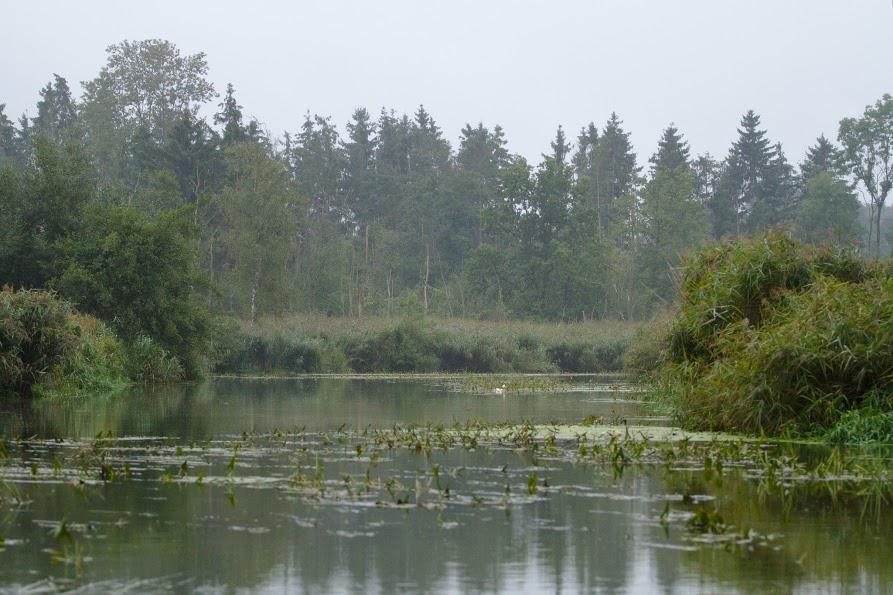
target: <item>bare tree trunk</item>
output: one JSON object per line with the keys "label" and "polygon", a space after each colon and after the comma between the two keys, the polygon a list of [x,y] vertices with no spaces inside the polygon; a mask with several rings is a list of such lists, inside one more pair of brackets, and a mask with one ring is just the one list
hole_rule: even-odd
{"label": "bare tree trunk", "polygon": [[424,311],[427,315],[428,309],[428,292],[429,270],[430,259],[429,256],[429,244],[426,243],[425,250],[425,272],[423,286],[423,303]]}
{"label": "bare tree trunk", "polygon": [[389,319],[392,314],[392,284],[391,271],[389,268],[386,277],[387,301],[387,312]]}
{"label": "bare tree trunk", "polygon": [[367,222],[365,226],[364,237],[364,265],[362,273],[362,280],[358,279],[361,294],[359,298],[359,303],[362,304],[366,296],[370,294],[369,285],[369,226]]}
{"label": "bare tree trunk", "polygon": [[207,305],[210,310],[212,304],[212,286],[214,278],[214,234],[211,234],[209,241],[209,279],[211,283],[208,288],[207,297]]}
{"label": "bare tree trunk", "polygon": [[260,270],[258,269],[255,274],[251,289],[250,310],[250,314],[252,323],[256,322],[257,314],[257,299],[259,283],[260,274]]}
{"label": "bare tree trunk", "polygon": [[442,270],[441,275],[442,281],[446,296],[449,315],[451,319],[453,316],[452,293],[448,283]]}

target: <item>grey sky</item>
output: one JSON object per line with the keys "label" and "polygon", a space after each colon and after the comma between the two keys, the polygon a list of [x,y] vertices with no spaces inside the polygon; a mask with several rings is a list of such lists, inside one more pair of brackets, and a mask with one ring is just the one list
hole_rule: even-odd
{"label": "grey sky", "polygon": [[890,0],[742,1],[713,0],[515,1],[262,1],[169,1],[121,2],[84,0],[7,2],[2,9],[0,100],[11,117],[34,108],[38,89],[56,72],[68,78],[79,95],[79,81],[94,77],[104,62],[104,47],[123,39],[166,38],[188,53],[205,51],[217,91],[233,81],[239,101],[274,133],[298,128],[306,111],[333,116],[341,131],[353,108],[364,105],[375,115],[383,105],[411,113],[422,102],[454,145],[465,122],[503,125],[511,149],[537,162],[561,122],[572,139],[590,119],[601,125],[615,109],[626,124],[643,165],[653,151],[660,131],[672,120],[686,135],[694,152],[724,156],[744,110],[757,109],[773,140],[781,141],[795,164],[820,132],[834,138],[840,117],[856,114],[886,92],[893,92],[890,57],[893,10]]}

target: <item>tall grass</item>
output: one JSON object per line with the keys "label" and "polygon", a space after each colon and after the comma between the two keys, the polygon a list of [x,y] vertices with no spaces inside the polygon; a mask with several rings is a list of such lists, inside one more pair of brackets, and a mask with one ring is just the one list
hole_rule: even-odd
{"label": "tall grass", "polygon": [[661,373],[681,422],[689,427],[771,434],[790,432],[819,433],[837,424],[847,412],[870,406],[885,411],[893,409],[893,284],[888,265],[868,264],[843,249],[806,247],[777,232],[763,236],[706,249],[694,256],[686,265],[679,312],[668,337],[665,363]]}
{"label": "tall grass", "polygon": [[499,322],[418,317],[405,319],[377,318],[349,319],[310,315],[295,315],[290,317],[264,319],[255,324],[231,321],[227,340],[223,341],[214,370],[219,373],[397,372],[592,372],[615,371],[622,368],[625,349],[637,325],[618,321],[570,324],[521,321]]}
{"label": "tall grass", "polygon": [[26,393],[39,382],[77,346],[78,338],[76,328],[71,319],[72,311],[67,303],[57,300],[49,293],[37,291],[14,291],[5,287],[0,293],[0,388],[7,393]]}

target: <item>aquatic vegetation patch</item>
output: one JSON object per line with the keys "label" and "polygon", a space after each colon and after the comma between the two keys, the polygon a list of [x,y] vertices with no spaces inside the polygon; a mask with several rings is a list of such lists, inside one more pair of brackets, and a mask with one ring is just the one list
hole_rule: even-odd
{"label": "aquatic vegetation patch", "polygon": [[[83,440],[26,438],[7,441],[0,467],[0,480],[19,489],[22,499],[0,503],[0,532],[11,549],[30,549],[60,576],[52,579],[58,585],[84,584],[108,549],[102,544],[114,534],[129,541],[173,523],[190,531],[235,533],[240,544],[294,529],[350,539],[380,538],[383,525],[401,523],[433,525],[439,531],[462,531],[475,524],[518,515],[534,519],[540,532],[585,532],[599,526],[599,514],[623,515],[650,534],[648,546],[694,552],[707,548],[748,556],[765,549],[795,562],[802,556],[800,545],[788,541],[782,519],[816,512],[852,518],[850,522],[884,531],[893,523],[887,504],[893,496],[889,460],[881,453],[684,432],[673,428],[606,426],[594,419],[580,425],[470,422],[464,424],[351,428],[344,426],[328,431],[281,430],[242,433],[192,441],[168,437],[118,437],[105,433]],[[561,522],[531,511],[565,505],[576,501],[577,523]],[[752,505],[773,517],[777,529],[753,519],[753,513],[740,507]],[[658,491],[636,489],[646,477],[658,480]],[[145,508],[150,502],[169,503],[166,508]],[[59,500],[67,492],[77,497]]]}
{"label": "aquatic vegetation patch", "polygon": [[867,406],[844,413],[834,425],[823,435],[828,441],[836,443],[893,443],[893,411],[884,411],[872,406]]}

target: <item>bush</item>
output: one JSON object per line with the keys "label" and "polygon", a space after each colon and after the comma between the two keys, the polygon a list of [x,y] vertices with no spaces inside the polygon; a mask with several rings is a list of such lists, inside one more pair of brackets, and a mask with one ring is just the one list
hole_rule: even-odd
{"label": "bush", "polygon": [[394,328],[369,337],[346,350],[351,367],[358,372],[432,372],[440,369],[440,362],[437,351],[437,344],[441,338],[433,335],[420,319],[415,318],[402,321]]}
{"label": "bush", "polygon": [[38,291],[14,291],[5,287],[0,293],[0,388],[5,392],[27,394],[35,384],[43,380],[53,367],[58,365],[66,355],[75,350],[79,342],[77,328],[71,320],[72,310],[69,304],[56,298],[48,292]]}
{"label": "bush", "polygon": [[681,312],[672,330],[669,345],[669,354],[674,362],[698,360],[711,361],[716,355],[715,344],[729,326],[746,321],[746,325],[759,327],[765,318],[771,318],[776,307],[792,292],[805,290],[820,274],[851,282],[863,281],[868,273],[868,267],[850,251],[831,247],[808,248],[778,231],[746,240],[733,241],[698,251],[685,264],[680,298]]}
{"label": "bush", "polygon": [[562,372],[602,372],[621,370],[623,357],[626,347],[626,341],[586,342],[579,341],[577,342],[564,342],[552,346],[547,349],[547,354],[550,360],[555,363]]}
{"label": "bush", "polygon": [[75,312],[69,303],[48,292],[28,290],[13,291],[5,288],[0,295],[0,391],[27,396],[66,396],[117,389],[127,385],[130,381],[151,382],[178,380],[184,376],[178,361],[146,336],[125,345],[105,323],[91,316]]}
{"label": "bush", "polygon": [[345,354],[338,347],[319,338],[300,336],[296,337],[278,333],[271,338],[252,333],[235,330],[227,335],[225,339],[219,339],[212,369],[219,373],[290,373],[294,374],[309,373],[333,373],[349,371]]}
{"label": "bush", "polygon": [[36,396],[71,396],[94,392],[105,392],[122,388],[128,384],[126,356],[120,340],[104,323],[88,315],[73,314],[69,317],[78,340],[63,355],[40,382],[32,387],[32,393]]}
{"label": "bush", "polygon": [[663,371],[680,419],[687,427],[775,434],[791,431],[812,433],[835,425],[847,411],[861,407],[871,395],[889,393],[893,387],[893,281],[877,267],[867,266],[850,253],[829,249],[811,249],[777,233],[702,251],[687,265],[680,313],[670,333],[666,366]]}
{"label": "bush", "polygon": [[151,222],[141,214],[125,207],[103,208],[95,207],[87,212],[81,233],[66,240],[60,247],[61,275],[53,281],[62,294],[75,303],[82,310],[109,322],[120,336],[132,344],[139,358],[155,356],[147,352],[143,337],[148,337],[168,354],[177,358],[187,377],[198,377],[201,373],[209,343],[210,320],[205,308],[196,300],[195,293],[205,282],[196,269],[192,243],[195,231],[187,209],[170,212]]}
{"label": "bush", "polygon": [[126,348],[126,369],[128,377],[135,382],[146,383],[159,383],[180,381],[184,378],[185,373],[178,358],[171,355],[148,336],[142,335],[129,342]]}

